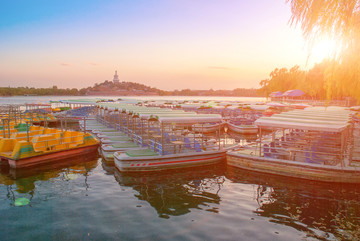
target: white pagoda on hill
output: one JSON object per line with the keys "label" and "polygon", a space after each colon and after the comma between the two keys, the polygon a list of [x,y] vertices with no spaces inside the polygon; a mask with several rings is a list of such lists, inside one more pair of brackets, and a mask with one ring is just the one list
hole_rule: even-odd
{"label": "white pagoda on hill", "polygon": [[117,70],[116,69],[115,74],[113,80],[114,83],[119,83],[119,79],[117,74]]}

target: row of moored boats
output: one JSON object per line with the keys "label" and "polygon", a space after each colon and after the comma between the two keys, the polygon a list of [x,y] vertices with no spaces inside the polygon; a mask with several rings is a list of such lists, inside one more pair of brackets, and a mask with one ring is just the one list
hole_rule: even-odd
{"label": "row of moored boats", "polygon": [[[337,107],[320,108],[316,107],[284,112],[268,117],[264,116],[251,123],[239,116],[225,119],[219,114],[207,114],[177,109],[141,106],[129,104],[111,103],[97,103],[92,111],[96,113],[96,117],[84,119],[79,122],[81,131],[74,131],[23,124],[2,122],[3,134],[0,138],[0,157],[2,162],[8,162],[13,169],[27,167],[79,155],[84,155],[98,149],[106,162],[111,162],[122,172],[157,171],[215,164],[225,160],[229,168],[240,168],[248,170],[306,179],[330,182],[360,183],[360,170],[358,150],[360,139],[358,118],[348,109]],[[228,144],[223,134],[224,129],[243,134],[257,134],[256,141],[241,146],[235,143]]]}

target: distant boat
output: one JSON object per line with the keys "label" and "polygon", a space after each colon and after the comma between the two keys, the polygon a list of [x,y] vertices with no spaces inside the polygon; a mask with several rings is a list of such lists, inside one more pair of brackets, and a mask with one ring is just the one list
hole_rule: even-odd
{"label": "distant boat", "polygon": [[239,134],[256,134],[258,131],[258,127],[255,125],[236,125],[229,122],[228,121],[227,126],[229,129],[229,130]]}

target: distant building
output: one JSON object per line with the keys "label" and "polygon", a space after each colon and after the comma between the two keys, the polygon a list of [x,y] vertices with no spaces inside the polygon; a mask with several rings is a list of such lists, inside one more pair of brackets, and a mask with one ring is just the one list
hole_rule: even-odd
{"label": "distant building", "polygon": [[113,80],[114,83],[119,83],[119,79],[117,73],[117,71],[115,71],[115,74]]}

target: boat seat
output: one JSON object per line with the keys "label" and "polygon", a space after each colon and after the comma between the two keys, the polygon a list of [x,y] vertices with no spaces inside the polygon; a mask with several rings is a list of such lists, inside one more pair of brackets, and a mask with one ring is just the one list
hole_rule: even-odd
{"label": "boat seat", "polygon": [[43,134],[48,134],[59,133],[62,131],[60,129],[50,128],[46,128],[43,130]]}
{"label": "boat seat", "polygon": [[200,144],[196,142],[194,145],[194,147],[196,151],[197,152],[201,152],[202,151],[201,148]]}
{"label": "boat seat", "polygon": [[320,158],[318,155],[319,154],[313,153],[317,151],[316,147],[314,146],[311,147],[311,152],[309,151],[308,150],[305,154],[305,162],[308,163],[321,164],[325,164],[325,160]]}
{"label": "boat seat", "polygon": [[84,143],[84,134],[80,132],[74,131],[65,131],[63,135],[63,136],[61,144],[67,144],[65,145],[69,148],[72,148]]}
{"label": "boat seat", "polygon": [[49,140],[50,142],[53,138],[53,136],[49,134],[45,134],[47,135],[41,135],[34,137],[31,141],[33,144],[33,148],[35,152],[40,152],[49,151],[51,150],[51,146],[49,144]]}
{"label": "boat seat", "polygon": [[155,151],[156,144],[154,140],[150,140],[150,149],[153,151]]}
{"label": "boat seat", "polygon": [[278,153],[277,148],[275,144],[275,142],[271,142],[270,145],[270,152],[273,154],[277,154]]}
{"label": "boat seat", "polygon": [[[16,129],[10,129],[10,130],[9,132],[7,128],[5,128],[5,138],[10,138],[13,134],[18,132],[18,130]],[[1,130],[0,135],[3,136],[3,131],[2,132]],[[10,136],[9,134],[10,131]]]}
{"label": "boat seat", "polygon": [[48,146],[49,146],[51,150],[62,150],[66,148],[64,144],[61,143],[61,137],[62,133],[60,132],[61,133],[56,133],[51,135],[52,137],[53,138],[48,141]]}
{"label": "boat seat", "polygon": [[191,149],[190,139],[189,141],[189,139],[185,137],[184,140],[185,144],[185,148]]}
{"label": "boat seat", "polygon": [[160,144],[159,143],[157,150],[157,152],[161,155],[168,155],[171,153],[169,151],[165,150],[165,146],[163,149],[163,146]]}
{"label": "boat seat", "polygon": [[1,153],[12,152],[17,142],[17,140],[16,139],[6,138],[2,138],[0,141],[0,155],[1,157]]}
{"label": "boat seat", "polygon": [[165,142],[170,142],[170,138],[169,133],[165,132],[163,133],[164,135]]}
{"label": "boat seat", "polygon": [[34,126],[30,126],[30,132],[35,131],[43,131],[44,128],[41,126],[36,126],[32,125]]}
{"label": "boat seat", "polygon": [[65,144],[68,149],[69,145],[72,141],[72,132],[70,131],[65,131],[63,134],[61,141],[61,144]]}
{"label": "boat seat", "polygon": [[[14,133],[11,135],[11,139],[12,138],[19,140],[27,140],[27,132],[16,132],[18,133]],[[30,138],[30,132],[29,134],[29,140]]]}
{"label": "boat seat", "polygon": [[269,157],[270,159],[271,156],[270,149],[268,144],[264,144],[263,150],[264,154],[264,157]]}

